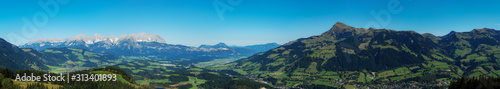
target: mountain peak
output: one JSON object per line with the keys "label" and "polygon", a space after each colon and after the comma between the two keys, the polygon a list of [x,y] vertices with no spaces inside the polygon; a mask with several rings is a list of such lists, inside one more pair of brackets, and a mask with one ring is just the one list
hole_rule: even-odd
{"label": "mountain peak", "polygon": [[204,45],[204,44],[199,46],[199,48],[217,48],[224,47],[225,48],[230,47],[224,43],[220,42],[218,44],[214,45]]}
{"label": "mountain peak", "polygon": [[103,36],[97,33],[96,33],[92,36],[97,37],[103,37]]}
{"label": "mountain peak", "polygon": [[112,34],[107,37],[111,38],[115,38],[117,37]]}
{"label": "mountain peak", "polygon": [[441,38],[445,38],[450,36],[455,35],[456,32],[454,31],[452,31],[446,35],[442,36],[441,37]]}
{"label": "mountain peak", "polygon": [[331,28],[334,29],[343,29],[354,28],[352,27],[347,25],[341,22],[336,22],[338,23],[334,24],[335,25]]}
{"label": "mountain peak", "polygon": [[149,35],[145,32],[140,32],[142,33],[138,33],[138,35]]}
{"label": "mountain peak", "polygon": [[326,32],[325,32],[319,36],[323,37],[329,37],[340,38],[354,34],[362,30],[357,30],[357,28],[352,27],[341,22],[336,22],[338,23],[334,24],[332,28]]}
{"label": "mountain peak", "polygon": [[484,28],[482,29],[474,29],[470,32],[477,33],[491,33],[496,31],[493,29],[488,28]]}
{"label": "mountain peak", "polygon": [[229,47],[224,43],[221,42],[215,45],[213,46],[216,47]]}
{"label": "mountain peak", "polygon": [[132,40],[138,42],[151,42],[166,43],[164,39],[159,36],[155,34],[152,34],[150,35],[144,32],[136,34],[133,33],[131,34],[121,35],[119,36],[118,41],[125,40]]}
{"label": "mountain peak", "polygon": [[88,36],[85,34],[80,34],[73,37],[68,38],[64,39],[57,39],[53,38],[45,39],[40,39],[33,41],[29,42],[26,44],[24,45],[30,45],[36,43],[42,43],[46,42],[51,43],[60,43],[74,41],[82,41],[86,43],[87,44],[93,44],[97,42],[104,41],[107,43],[119,43],[119,41],[127,40],[131,40],[137,42],[152,42],[165,43],[165,40],[156,34],[152,33],[154,34],[149,35],[146,33],[145,32],[136,34],[135,33],[122,35],[121,35],[117,38],[116,36],[112,35],[107,36],[103,36],[97,33],[92,36]]}
{"label": "mountain peak", "polygon": [[74,37],[76,38],[80,38],[89,37],[85,34],[79,34]]}
{"label": "mountain peak", "polygon": [[336,22],[338,23],[334,24],[334,27],[351,27],[341,22]]}
{"label": "mountain peak", "polygon": [[354,30],[354,27],[352,27],[340,22],[338,22],[328,31],[326,32],[329,33],[340,33],[352,31]]}

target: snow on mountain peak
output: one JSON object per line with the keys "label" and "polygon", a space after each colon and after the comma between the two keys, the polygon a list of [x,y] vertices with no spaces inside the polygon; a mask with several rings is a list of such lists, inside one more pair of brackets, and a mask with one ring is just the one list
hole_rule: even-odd
{"label": "snow on mountain peak", "polygon": [[40,39],[37,40],[33,41],[32,41],[26,44],[40,43],[45,42],[49,42],[54,43],[55,42],[59,42],[64,41],[62,39],[52,38],[44,38]]}
{"label": "snow on mountain peak", "polygon": [[93,37],[100,38],[104,37],[103,36],[97,33],[95,33]]}
{"label": "snow on mountain peak", "polygon": [[151,34],[150,36],[149,34],[142,32],[144,33],[133,34],[135,33],[130,34],[122,35],[119,36],[118,41],[127,40],[132,40],[136,42],[151,42],[166,43],[164,39],[159,36],[155,34]]}
{"label": "snow on mountain peak", "polygon": [[116,36],[112,35],[110,35],[106,37],[96,33],[92,36],[88,36],[84,34],[80,34],[76,36],[64,39],[57,39],[53,38],[45,39],[40,39],[27,43],[27,45],[29,45],[35,43],[41,43],[45,42],[52,43],[57,43],[75,41],[82,41],[86,43],[87,44],[94,44],[94,43],[103,41],[108,44],[109,43],[116,44],[124,40],[131,40],[137,42],[151,42],[166,43],[164,39],[154,33],[150,35],[146,33],[142,32],[144,33],[133,34],[135,33],[129,34],[121,35],[117,38]]}

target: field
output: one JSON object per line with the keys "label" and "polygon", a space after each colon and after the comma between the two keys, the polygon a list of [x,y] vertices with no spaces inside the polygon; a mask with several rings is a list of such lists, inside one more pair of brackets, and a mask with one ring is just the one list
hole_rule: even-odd
{"label": "field", "polygon": [[222,75],[217,72],[213,71],[209,71],[205,69],[201,68],[191,68],[178,65],[171,64],[167,64],[171,62],[165,61],[155,61],[145,60],[143,61],[139,61],[124,63],[116,65],[114,66],[121,68],[135,76],[133,78],[137,84],[144,85],[148,85],[158,87],[171,88],[181,86],[183,86],[187,84],[191,84],[192,85],[191,89],[197,89],[199,85],[204,84],[207,80],[203,79],[200,79],[199,75],[205,74],[202,76],[206,76],[206,74],[220,75]]}
{"label": "field", "polygon": [[[426,81],[431,81],[435,82],[446,81],[452,80],[452,75],[461,75],[458,73],[450,72],[450,69],[454,67],[445,62],[439,61],[430,61],[421,65],[405,66],[395,68],[376,72],[366,71],[324,71],[316,70],[310,66],[315,66],[319,64],[313,63],[306,68],[297,68],[292,73],[288,73],[281,71],[270,72],[268,71],[245,71],[241,69],[231,69],[235,72],[247,76],[247,78],[255,78],[254,80],[265,80],[269,78],[274,78],[278,80],[275,82],[265,81],[276,86],[284,86],[291,87],[305,85],[322,85],[331,87],[342,88],[340,87],[349,88],[353,88],[357,85],[362,84],[367,84],[375,82],[390,82],[397,83],[400,81],[406,81],[412,79],[430,78]],[[486,69],[491,70],[495,69],[489,65],[484,65],[484,67],[478,67],[472,71],[477,71],[477,72],[469,75],[482,75],[484,74],[497,75],[496,71],[492,72],[488,71],[485,71]],[[434,74],[443,74],[446,76],[437,76]],[[252,77],[252,75],[260,75],[255,77]]]}
{"label": "field", "polygon": [[206,82],[206,80],[200,79],[199,79],[196,77],[189,76],[189,81],[183,82],[180,83],[186,83],[191,84],[194,86],[189,89],[198,89],[197,85],[202,84]]}

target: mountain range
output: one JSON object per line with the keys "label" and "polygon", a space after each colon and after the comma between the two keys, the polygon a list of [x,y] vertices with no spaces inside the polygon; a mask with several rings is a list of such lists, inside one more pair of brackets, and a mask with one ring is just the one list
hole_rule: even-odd
{"label": "mountain range", "polygon": [[416,86],[425,87],[437,87],[444,86],[452,80],[464,76],[477,76],[481,75],[494,76],[500,76],[500,31],[487,28],[479,29],[475,29],[469,32],[451,32],[444,36],[435,36],[428,33],[422,34],[412,31],[397,31],[388,29],[360,28],[351,27],[340,22],[338,22],[329,30],[320,35],[291,41],[283,45],[267,51],[223,65],[215,65],[208,68],[225,71],[229,74],[244,76],[258,81],[262,81],[277,86],[310,88],[327,86],[340,88],[346,85],[351,85],[369,87],[374,87],[378,84],[396,84],[392,87]]}
{"label": "mountain range", "polygon": [[74,48],[78,48],[92,51],[98,53],[102,53],[111,54],[119,57],[126,58],[133,58],[141,60],[145,59],[166,60],[172,60],[189,59],[184,61],[184,63],[200,62],[207,61],[218,58],[225,58],[236,57],[234,58],[249,56],[253,54],[267,50],[279,46],[275,43],[266,44],[260,45],[256,45],[248,48],[244,47],[230,47],[222,43],[217,44],[212,46],[210,45],[202,45],[199,47],[193,47],[181,45],[177,45],[167,44],[164,39],[155,34],[139,33],[137,34],[133,34],[121,35],[118,37],[111,35],[106,37],[96,34],[93,36],[88,36],[83,34],[68,38],[64,39],[42,39],[36,40],[20,46],[22,48],[31,48],[39,50],[43,50],[49,48],[59,48],[63,47]]}
{"label": "mountain range", "polygon": [[[105,73],[103,74],[117,73],[118,82],[107,83],[101,82],[95,84],[103,84],[98,86],[117,87],[128,87],[141,86],[142,88],[149,89],[160,87],[179,88],[183,89],[192,87],[215,88],[260,88],[264,87],[274,89],[268,85],[245,79],[233,79],[227,75],[221,74],[213,70],[201,69],[193,66],[191,61],[182,64],[184,59],[167,61],[163,60],[130,60],[130,58],[116,56],[106,53],[96,53],[87,49],[81,49],[86,47],[89,48],[95,45],[95,43],[105,43],[109,45],[123,45],[122,42],[137,43],[136,46],[150,46],[153,44],[165,44],[157,42],[159,40],[143,40],[131,39],[112,41],[106,38],[104,41],[96,41],[104,39],[93,39],[99,37],[87,37],[80,35],[72,38],[84,37],[90,39],[70,40],[70,38],[62,40],[44,41],[39,41],[51,45],[56,44],[60,47],[49,47],[42,49],[24,48],[20,48],[0,38],[0,69],[2,73],[0,73],[1,79],[7,81],[11,82],[11,85],[5,84],[1,87],[16,85],[12,83],[13,79],[4,78],[3,74],[7,74],[7,77],[12,77],[14,73],[22,74],[26,72],[31,73],[35,72],[37,76],[48,73],[53,73],[84,74],[96,74]],[[213,53],[218,50],[234,51],[237,50],[245,50],[251,52],[255,52],[252,48],[236,47],[229,47],[223,43],[217,45],[202,47],[188,47],[194,49],[193,51],[203,51],[207,53],[203,55],[212,56],[219,54]],[[89,89],[88,82],[69,83],[53,82],[47,85],[54,87],[67,86],[66,88],[84,87]],[[23,87],[30,87],[33,85],[20,85]],[[74,43],[86,43],[87,44],[74,45]],[[65,47],[68,42],[72,46]],[[104,87],[98,87],[94,84],[92,87],[99,88]],[[134,49],[125,51],[139,51]],[[141,84],[149,85],[149,87],[143,86]],[[257,45],[259,46],[270,47],[265,45]],[[42,85],[38,84],[37,86],[44,86],[48,84]],[[131,78],[129,73],[134,74]],[[32,43],[31,45],[40,43]],[[104,51],[109,53],[109,50]],[[151,54],[143,54],[146,55],[153,55]],[[269,45],[276,45],[275,43]],[[47,46],[40,46],[40,48]]]}
{"label": "mountain range", "polygon": [[[320,35],[302,38],[280,45],[275,43],[247,46],[229,46],[223,43],[212,45],[203,45],[195,47],[168,44],[160,37],[155,34],[151,35],[144,33],[124,35],[117,37],[112,36],[105,37],[97,34],[93,36],[80,35],[65,39],[42,39],[28,43],[19,47],[11,44],[0,38],[0,65],[14,70],[27,69],[49,70],[62,72],[75,69],[72,67],[80,67],[80,69],[121,64],[120,68],[129,66],[140,65],[137,59],[152,59],[156,61],[184,65],[189,64],[191,68],[193,63],[208,61],[219,58],[236,58],[244,56],[250,56],[221,65],[212,65],[204,68],[216,70],[230,76],[237,76],[254,80],[278,87],[305,88],[344,88],[352,86],[374,88],[386,87],[395,88],[403,88],[408,87],[419,88],[432,87],[439,88],[446,87],[450,81],[463,77],[482,76],[500,76],[500,31],[488,28],[477,29],[467,32],[457,32],[453,31],[443,36],[437,36],[427,33],[422,34],[412,31],[398,31],[389,29],[355,28],[338,21],[333,27]],[[146,74],[149,72],[136,72]]]}
{"label": "mountain range", "polygon": [[[25,45],[40,44],[41,48],[36,48],[39,49],[45,49],[42,47],[52,47],[50,46],[49,45],[73,45],[71,44],[62,44],[60,43],[75,41],[82,41],[86,43],[87,44],[92,44],[100,42],[106,43],[108,45],[115,45],[121,42],[121,41],[130,40],[138,42],[152,42],[165,43],[165,40],[159,36],[155,34],[148,35],[147,33],[140,33],[136,34],[133,34],[121,35],[118,37],[111,35],[106,37],[99,34],[94,34],[94,36],[88,36],[84,34],[82,34],[72,37],[65,39],[57,39],[53,38],[43,39],[36,40],[28,43]],[[43,45],[48,44],[47,46],[45,46]]]}
{"label": "mountain range", "polygon": [[19,48],[16,46],[9,43],[3,39],[0,38],[0,54],[1,52],[0,59],[0,64],[3,68],[4,67],[10,68],[14,70],[27,69],[32,69],[32,67],[40,68],[44,69],[48,69],[48,67],[44,66],[40,66],[45,64],[41,60],[37,60],[37,58],[33,56],[32,56],[28,53],[23,51],[23,49]]}
{"label": "mountain range", "polygon": [[52,72],[58,72],[80,70],[84,69],[104,66],[108,66],[112,65],[116,63],[121,63],[124,61],[117,57],[109,54],[101,54],[82,49],[66,48],[67,47],[61,48],[49,48],[39,51],[34,49],[28,48],[23,49],[5,41],[4,39],[0,38],[0,53],[3,53],[0,56],[0,66],[15,70],[29,69],[42,70],[55,70]]}

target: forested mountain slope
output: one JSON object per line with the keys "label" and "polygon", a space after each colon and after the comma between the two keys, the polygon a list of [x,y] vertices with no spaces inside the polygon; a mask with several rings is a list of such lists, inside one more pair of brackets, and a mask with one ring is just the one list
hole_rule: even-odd
{"label": "forested mountain slope", "polygon": [[324,85],[332,87],[341,87],[345,85],[351,85],[378,84],[386,82],[393,83],[420,82],[413,85],[430,86],[446,86],[437,82],[445,82],[463,76],[476,76],[480,75],[499,76],[500,70],[499,62],[500,56],[499,40],[500,36],[499,31],[487,28],[481,29],[475,29],[469,32],[451,32],[450,34],[440,37],[435,36],[431,34],[420,34],[413,31],[398,31],[386,29],[373,29],[355,28],[338,22],[329,30],[321,35],[295,40],[274,49],[239,60],[225,65],[213,66],[210,68],[221,70],[229,70],[256,80],[265,81],[277,86],[298,87],[307,87],[319,85]]}

